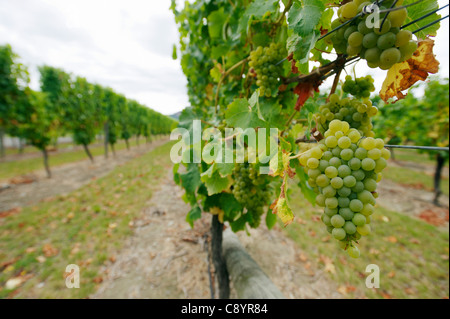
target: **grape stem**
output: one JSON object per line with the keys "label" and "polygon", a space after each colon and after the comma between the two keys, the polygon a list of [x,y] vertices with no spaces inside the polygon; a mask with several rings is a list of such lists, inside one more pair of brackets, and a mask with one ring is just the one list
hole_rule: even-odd
{"label": "grape stem", "polygon": [[223,73],[222,77],[220,79],[216,90],[215,101],[215,112],[217,115],[218,101],[218,100],[220,88],[224,79],[235,69],[239,67],[241,65],[247,62],[249,58],[248,57],[238,62],[227,70],[227,71]]}
{"label": "grape stem", "polygon": [[289,2],[286,6],[281,15],[277,20],[275,23],[275,25],[276,25],[280,24],[283,20],[286,14],[290,9],[293,4],[293,0],[289,0]]}
{"label": "grape stem", "polygon": [[339,82],[340,75],[342,71],[342,67],[340,67],[340,68],[336,70],[336,75],[333,82],[332,87],[329,94],[327,99],[326,101],[328,104],[331,95],[334,94],[337,88],[337,86]]}
{"label": "grape stem", "polygon": [[285,125],[285,129],[280,133],[280,136],[284,136],[283,135],[287,129],[288,127],[291,123],[298,111],[299,110],[294,110],[294,111],[289,118]]}

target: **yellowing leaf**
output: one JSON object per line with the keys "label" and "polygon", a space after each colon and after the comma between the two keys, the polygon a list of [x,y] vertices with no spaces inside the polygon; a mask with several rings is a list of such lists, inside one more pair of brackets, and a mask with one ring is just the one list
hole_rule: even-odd
{"label": "yellowing leaf", "polygon": [[219,222],[220,221],[223,225],[224,221],[223,222],[224,215],[224,211],[218,207],[211,207],[210,209],[210,213],[213,215],[218,215]]}
{"label": "yellowing leaf", "polygon": [[439,69],[439,63],[435,58],[433,51],[434,41],[428,38],[419,41],[418,48],[414,54],[413,57],[406,61],[396,64],[388,70],[386,78],[383,83],[380,93],[382,100],[386,102],[391,98],[397,97],[397,100],[402,99],[407,95],[401,92],[409,88],[415,83],[420,80],[424,80],[428,77],[429,73],[437,73]]}

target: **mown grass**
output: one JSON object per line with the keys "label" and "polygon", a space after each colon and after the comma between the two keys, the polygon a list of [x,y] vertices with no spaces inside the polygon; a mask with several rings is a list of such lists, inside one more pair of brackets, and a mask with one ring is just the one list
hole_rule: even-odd
{"label": "mown grass", "polygon": [[[417,187],[427,189],[425,190],[433,191],[434,187],[433,183],[433,177],[426,174],[422,172],[411,169],[405,167],[391,166],[388,165],[386,169],[383,172],[383,178],[385,178],[404,185],[409,186]],[[440,183],[443,194],[449,196],[449,183],[448,178],[442,177]]]}
{"label": "mown grass", "polygon": [[[430,158],[429,154],[425,152],[421,153],[418,153],[420,152],[416,150],[402,149],[395,149],[394,151],[395,159],[401,161],[413,162],[415,163],[424,164],[432,166],[436,166],[436,160],[432,158]],[[444,166],[448,167],[449,163],[447,162]]]}
{"label": "mown grass", "polygon": [[[5,264],[4,269],[0,268],[0,297],[33,298],[83,298],[92,293],[104,274],[100,273],[101,266],[121,247],[124,239],[132,233],[132,228],[129,223],[140,214],[160,181],[165,177],[165,172],[171,168],[172,164],[168,159],[172,143],[168,143],[132,160],[125,165],[116,168],[107,175],[65,196],[60,196],[47,202],[43,202],[31,207],[26,207],[19,213],[0,219],[0,265]],[[68,264],[76,264],[80,266],[81,278],[79,289],[69,289],[65,287],[64,271]],[[31,276],[22,286],[13,291],[5,289],[5,282],[14,277],[22,277]],[[57,255],[44,257],[49,247],[54,248]]]}
{"label": "mown grass", "polygon": [[[20,175],[27,174],[40,169],[44,169],[44,166],[42,157],[38,157],[34,158],[30,158],[26,159],[0,163],[0,180],[14,177]],[[49,153],[49,162],[50,168],[61,165],[88,159],[88,157],[83,149],[77,149],[79,150],[57,153]],[[104,148],[102,144],[89,148],[93,156],[104,155]],[[115,150],[118,151],[125,149],[126,145],[124,141],[120,141],[115,146]],[[136,139],[130,139],[130,147],[138,146],[137,145]],[[143,141],[141,138],[140,145]],[[110,156],[111,152],[109,152]]]}
{"label": "mown grass", "polygon": [[[318,218],[321,214],[321,207],[313,207],[303,196],[299,191],[295,191],[290,201],[296,216],[307,222],[298,223],[298,219],[293,223],[284,228],[285,233],[294,240],[305,253],[314,266],[324,269],[325,264],[319,260],[321,255],[330,257],[335,268],[335,272],[325,273],[341,287],[349,287],[346,297],[389,298],[449,298],[449,235],[448,230],[439,229],[422,221],[391,211],[377,207],[371,224],[373,232],[367,237],[363,237],[360,241],[361,258],[355,259],[351,258],[337,246],[337,241],[331,238],[322,222]],[[365,283],[367,275],[366,268],[370,264],[377,264],[380,270],[380,289],[367,289]]]}

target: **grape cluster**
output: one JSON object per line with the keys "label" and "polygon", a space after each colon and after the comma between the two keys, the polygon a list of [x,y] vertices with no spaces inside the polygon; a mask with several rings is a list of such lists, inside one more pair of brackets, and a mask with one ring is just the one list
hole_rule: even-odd
{"label": "grape cluster", "polygon": [[373,126],[371,122],[370,118],[377,114],[378,110],[367,97],[363,100],[347,98],[340,99],[337,94],[332,94],[329,99],[329,103],[319,106],[319,113],[314,115],[315,120],[318,125],[319,130],[323,135],[327,129],[330,122],[336,119],[345,121],[353,128],[357,129],[361,135],[373,138],[374,134],[372,131]]}
{"label": "grape cluster", "polygon": [[276,95],[280,81],[279,77],[283,72],[283,68],[282,64],[277,65],[277,63],[283,59],[286,55],[285,48],[280,44],[271,43],[270,46],[264,48],[260,46],[255,50],[250,53],[250,60],[249,65],[255,72],[257,76],[257,80],[256,83],[259,88],[260,96],[264,96],[268,97]]}
{"label": "grape cluster", "polygon": [[351,128],[348,122],[338,120],[334,120],[329,123],[329,128],[325,133],[325,138],[320,141],[318,145],[305,153],[299,158],[300,164],[304,166],[309,178],[308,183],[317,193],[316,202],[319,206],[324,207],[324,213],[321,218],[329,233],[340,242],[341,247],[346,250],[351,257],[357,258],[360,254],[359,250],[354,243],[371,232],[371,216],[374,211],[375,200],[378,196],[376,190],[377,184],[381,179],[381,172],[387,165],[386,161],[390,156],[390,152],[384,148],[383,140],[370,137],[363,138],[358,130]]}
{"label": "grape cluster", "polygon": [[264,212],[264,208],[270,196],[270,191],[266,184],[265,175],[260,175],[256,167],[248,163],[242,163],[244,164],[237,163],[233,170],[233,174],[235,183],[232,192],[234,196],[241,205],[247,209],[248,219],[249,224],[252,228],[256,228],[259,226],[261,218]]}
{"label": "grape cluster", "polygon": [[[369,17],[362,15],[335,32],[331,37],[331,41],[337,53],[353,56],[357,55],[366,60],[369,67],[374,68],[378,67],[383,70],[389,69],[395,64],[409,59],[417,49],[417,42],[413,40],[411,31],[405,30],[399,30],[407,16],[407,8],[403,8],[387,13],[380,13],[380,24],[381,28],[369,28],[366,20]],[[365,6],[372,4],[363,0],[353,0],[340,7],[338,13],[339,18],[333,21],[331,25],[333,29],[345,22],[353,18],[362,11]],[[380,11],[391,8],[393,0],[382,2],[384,6],[380,6]],[[401,5],[403,1],[399,0],[395,6],[397,7]],[[387,18],[381,26],[381,24],[387,14]]]}
{"label": "grape cluster", "polygon": [[343,91],[352,95],[358,98],[369,98],[371,92],[375,91],[374,83],[374,79],[369,75],[365,77],[353,79],[350,75],[347,75],[344,83],[342,87]]}

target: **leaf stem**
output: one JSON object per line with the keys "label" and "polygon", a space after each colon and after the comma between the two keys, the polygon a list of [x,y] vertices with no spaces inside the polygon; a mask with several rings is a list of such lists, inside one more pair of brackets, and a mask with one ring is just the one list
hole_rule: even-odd
{"label": "leaf stem", "polygon": [[218,83],[215,98],[215,112],[217,115],[218,100],[220,88],[222,84],[224,79],[235,69],[239,67],[241,65],[247,62],[249,58],[248,57],[244,59],[236,63],[236,64],[231,67],[224,73],[223,74]]}

